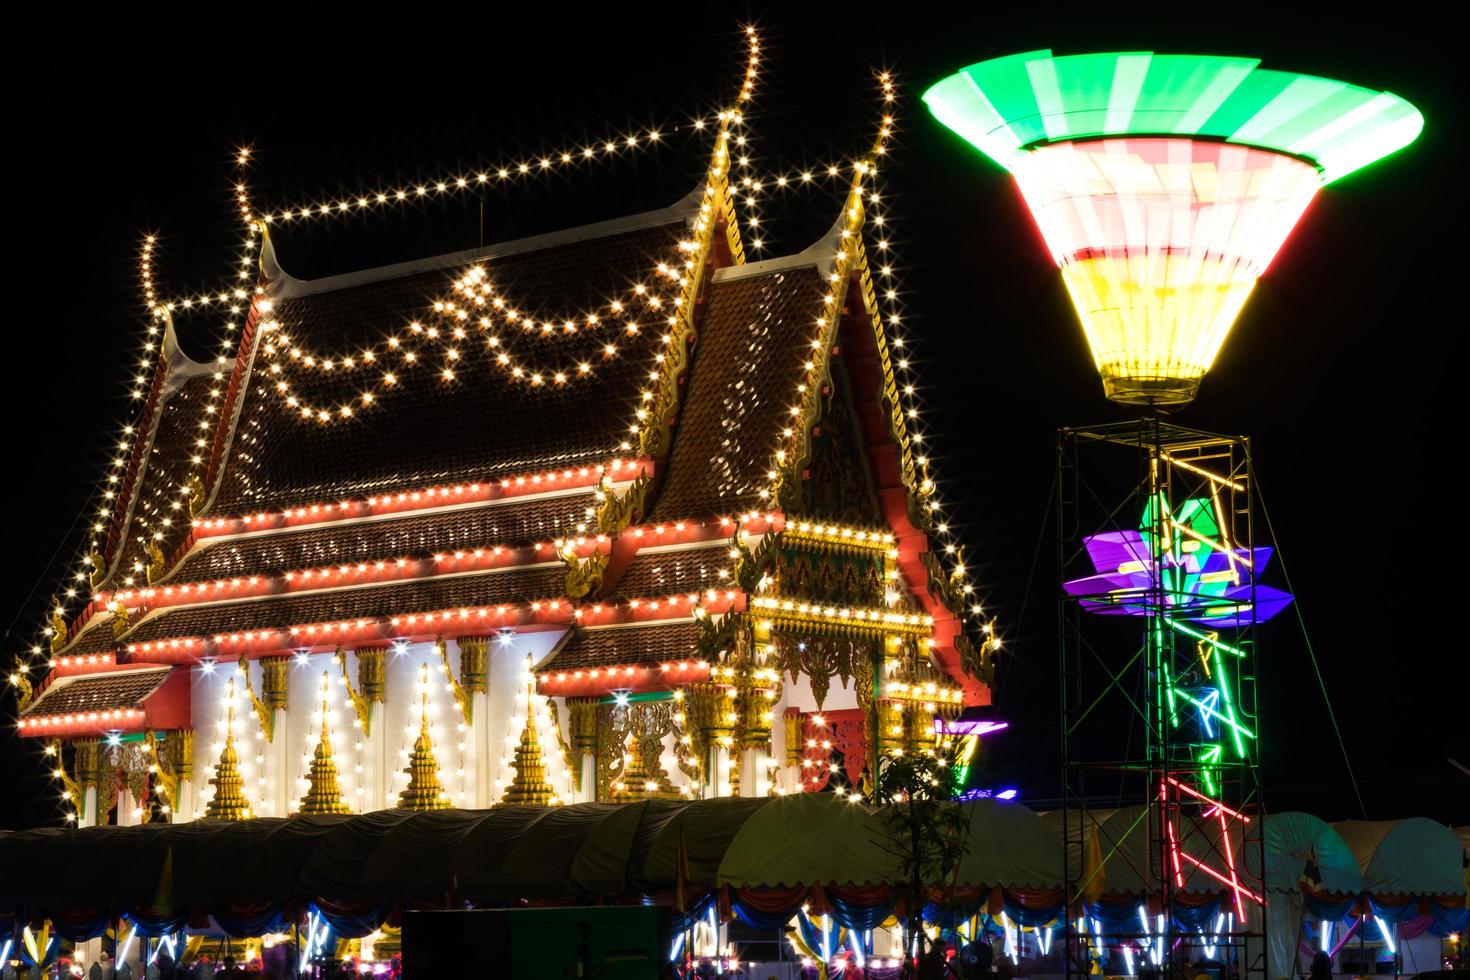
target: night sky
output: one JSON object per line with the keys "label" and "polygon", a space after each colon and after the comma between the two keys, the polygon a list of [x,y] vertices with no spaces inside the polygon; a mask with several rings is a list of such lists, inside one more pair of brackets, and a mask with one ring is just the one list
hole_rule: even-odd
{"label": "night sky", "polygon": [[[871,139],[875,66],[897,71],[902,93],[897,143],[883,179],[939,490],[1005,638],[997,711],[1014,725],[996,744],[996,763],[1038,808],[1056,791],[1056,539],[1048,520],[1056,428],[1127,417],[1105,399],[1060,279],[1007,175],[929,118],[917,96],[931,82],[971,62],[1024,50],[1158,50],[1259,56],[1266,65],[1394,91],[1419,107],[1428,122],[1416,144],[1322,192],[1256,291],[1182,425],[1251,435],[1258,478],[1369,816],[1470,821],[1470,783],[1446,759],[1470,763],[1460,545],[1461,400],[1450,393],[1465,377],[1448,339],[1459,330],[1460,251],[1438,241],[1460,222],[1462,105],[1452,99],[1452,53],[1433,25],[1405,18],[1321,19],[1268,7],[1179,5],[1180,17],[1108,4],[1069,14],[1059,5],[890,6],[869,13],[828,5],[796,18],[779,6],[618,16],[533,4],[451,13],[413,4],[380,15],[355,5],[340,17],[247,6],[237,19],[187,25],[162,19],[115,30],[58,22],[10,52],[8,223],[12,259],[6,409],[8,550],[0,612],[6,660],[32,643],[49,594],[83,538],[71,530],[115,443],[144,320],[135,267],[142,236],[159,232],[161,292],[199,291],[227,280],[241,239],[231,193],[235,147],[253,144],[260,164],[250,177],[257,204],[266,210],[462,172],[656,124],[670,136],[666,148],[497,191],[478,197],[322,222],[276,234],[284,266],[305,278],[536,233],[668,204],[695,187],[707,150],[687,125],[733,95],[743,66],[739,25],[753,19],[765,36],[764,70],[747,126],[756,175],[849,161]],[[1362,816],[1295,615],[1288,613],[1261,629],[1267,805],[1339,819]],[[0,826],[18,828],[60,819],[35,746],[15,739],[9,700],[0,741]],[[837,216],[840,187],[820,180],[818,189],[763,200],[764,257],[801,250]],[[202,339],[218,317],[179,318],[184,345],[199,357],[215,353]]]}

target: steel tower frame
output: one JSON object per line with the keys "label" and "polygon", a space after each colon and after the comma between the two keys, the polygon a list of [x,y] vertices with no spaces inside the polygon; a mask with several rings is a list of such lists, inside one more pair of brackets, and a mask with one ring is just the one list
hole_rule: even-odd
{"label": "steel tower frame", "polygon": [[[1240,574],[1236,555],[1255,556],[1253,483],[1249,439],[1187,429],[1153,417],[1058,432],[1056,509],[1060,582],[1106,571],[1092,563],[1084,536],[1136,530],[1148,552],[1131,570],[1146,571],[1149,585],[1124,596],[1111,590],[1084,597],[1059,588],[1059,670],[1062,773],[1060,810],[1069,914],[1064,926],[1067,977],[1091,972],[1102,950],[1129,947],[1132,964],[1112,962],[1105,973],[1157,971],[1161,977],[1205,959],[1225,963],[1224,977],[1266,979],[1263,803],[1260,775],[1259,653],[1253,614],[1224,629],[1181,620],[1206,608],[1174,563],[1207,547],[1231,556],[1229,576]],[[1118,889],[1142,893],[1145,911],[1122,931],[1090,918],[1073,918],[1073,902]],[[1207,925],[1184,929],[1168,911],[1197,909],[1202,888],[1221,890],[1219,911]],[[1200,499],[1212,502],[1220,537],[1214,545],[1188,525],[1180,506]],[[1252,571],[1244,599],[1254,609],[1258,575]]]}

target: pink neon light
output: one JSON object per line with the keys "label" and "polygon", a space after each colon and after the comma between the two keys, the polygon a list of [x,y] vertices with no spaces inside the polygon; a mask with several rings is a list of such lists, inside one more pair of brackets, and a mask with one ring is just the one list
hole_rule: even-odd
{"label": "pink neon light", "polygon": [[1222,883],[1231,887],[1237,892],[1236,897],[1238,908],[1244,909],[1240,906],[1239,897],[1241,892],[1263,906],[1267,904],[1265,900],[1248,889],[1237,881],[1233,882],[1214,869],[1182,850],[1179,855],[1198,868]]}
{"label": "pink neon light", "polygon": [[1251,818],[1225,806],[1220,802],[1209,797],[1181,783],[1173,777],[1168,777],[1168,782],[1183,791],[1247,823],[1251,822]]}
{"label": "pink neon light", "polygon": [[[1238,914],[1243,922],[1245,918],[1243,904],[1240,897],[1241,888],[1233,855],[1233,849],[1230,842],[1229,830],[1223,811],[1218,817],[1232,884],[1235,889],[1235,900]],[[1224,807],[1219,807],[1222,812]]]}

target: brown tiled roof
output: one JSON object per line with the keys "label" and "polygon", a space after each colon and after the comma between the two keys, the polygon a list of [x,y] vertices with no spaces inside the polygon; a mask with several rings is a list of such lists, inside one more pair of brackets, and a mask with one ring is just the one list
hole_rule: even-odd
{"label": "brown tiled roof", "polygon": [[[350,421],[327,424],[306,421],[279,396],[263,347],[258,349],[221,485],[210,510],[223,513],[473,479],[607,460],[619,450],[663,331],[660,314],[646,309],[638,314],[641,334],[631,339],[615,319],[605,318],[605,326],[566,336],[521,338],[507,330],[497,331],[528,366],[562,367],[583,359],[595,365],[593,378],[533,389],[484,355],[484,342],[472,328],[453,383],[437,379],[443,352],[426,347],[420,365],[400,371],[403,381]],[[634,282],[646,282],[664,296],[670,291],[652,280],[656,264],[673,261],[686,224],[680,221],[620,233],[290,297],[289,287],[271,314],[294,341],[321,354],[352,354],[417,320],[432,322],[432,302],[451,296],[451,282],[472,264],[484,265],[497,291],[514,305],[545,318],[575,316],[627,297]],[[317,406],[361,405],[362,371],[288,370],[287,377],[299,398]],[[605,361],[601,346],[615,342],[620,355]]]}
{"label": "brown tiled roof", "polygon": [[84,655],[111,651],[116,649],[118,645],[113,637],[111,620],[94,623],[76,642],[75,645],[65,650],[65,655],[69,656]]}
{"label": "brown tiled roof", "polygon": [[558,562],[555,566],[463,576],[428,581],[172,609],[143,622],[123,638],[124,644],[179,637],[210,637],[217,634],[256,630],[283,629],[294,625],[389,617],[394,615],[478,606],[519,603],[559,597],[565,590],[565,568]]}
{"label": "brown tiled roof", "polygon": [[[112,581],[119,584],[131,575],[139,586],[146,581],[144,570],[150,562],[143,546],[155,529],[166,532],[161,547],[167,554],[189,529],[187,499],[178,492],[189,476],[193,439],[197,437],[202,408],[214,379],[206,375],[186,379],[167,395],[148,455],[132,516]],[[176,500],[185,506],[176,509],[169,506]],[[166,527],[161,522],[169,518],[172,523]]]}
{"label": "brown tiled roof", "polygon": [[675,431],[664,483],[654,506],[653,519],[697,518],[738,513],[763,506],[757,491],[766,484],[774,450],[808,359],[824,287],[814,266],[802,266],[766,274],[714,280],[694,354],[688,389]]}
{"label": "brown tiled roof", "polygon": [[589,518],[588,508],[595,507],[595,495],[590,492],[437,513],[410,515],[390,520],[354,521],[331,527],[315,527],[223,541],[200,549],[189,555],[169,581],[181,583],[321,567],[348,562],[427,557],[440,552],[494,545],[512,546],[575,535],[578,524],[595,525],[595,514]]}
{"label": "brown tiled roof", "polygon": [[733,577],[720,578],[717,572],[731,569],[734,564],[724,544],[716,547],[636,555],[617,582],[610,599],[652,598],[671,595],[685,595],[711,588],[734,588]]}
{"label": "brown tiled roof", "polygon": [[694,621],[646,626],[577,630],[560,650],[539,668],[537,672],[557,671],[617,665],[634,666],[689,659],[697,656],[699,628]]}
{"label": "brown tiled roof", "polygon": [[73,678],[62,678],[55,682],[21,713],[21,717],[66,714],[88,711],[100,711],[136,707],[163,684],[171,672],[170,666],[114,672]]}

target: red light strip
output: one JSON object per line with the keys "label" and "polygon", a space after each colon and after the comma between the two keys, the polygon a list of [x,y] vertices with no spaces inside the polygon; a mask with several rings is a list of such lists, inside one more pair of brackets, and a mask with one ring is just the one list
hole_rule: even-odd
{"label": "red light strip", "polygon": [[[1242,922],[1245,921],[1244,907],[1240,895],[1242,889],[1239,880],[1230,840],[1229,829],[1226,822],[1224,813],[1218,813],[1221,833],[1226,853],[1227,864],[1230,870],[1230,877],[1235,893],[1235,900],[1237,912]],[[1225,807],[1219,807],[1220,811],[1224,811]]]}
{"label": "red light strip", "polygon": [[1222,803],[1199,792],[1181,783],[1173,777],[1168,777],[1168,782],[1184,792],[1204,802],[1208,803],[1222,811],[1246,823],[1251,822],[1251,818],[1227,807]]}
{"label": "red light strip", "polygon": [[1240,895],[1244,894],[1262,906],[1267,904],[1265,900],[1240,884],[1238,880],[1233,881],[1186,852],[1180,851],[1180,856],[1198,868],[1236,891],[1237,908],[1243,916],[1243,906],[1240,900]]}

